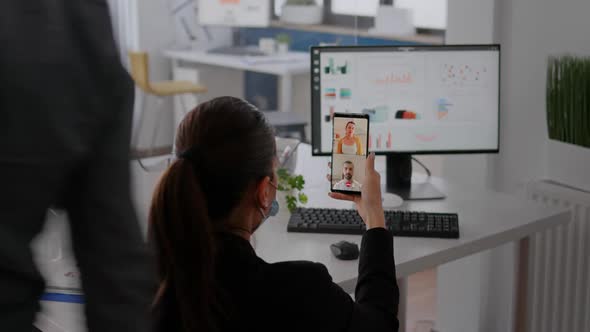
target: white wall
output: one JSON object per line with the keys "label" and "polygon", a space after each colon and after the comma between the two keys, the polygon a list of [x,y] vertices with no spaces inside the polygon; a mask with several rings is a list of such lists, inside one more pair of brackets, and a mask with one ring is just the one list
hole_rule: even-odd
{"label": "white wall", "polygon": [[[489,159],[490,181],[498,190],[517,193],[522,193],[524,185],[531,180],[544,177],[547,173],[546,153],[547,129],[545,114],[545,96],[546,62],[548,56],[569,53],[584,55],[590,55],[590,39],[587,34],[590,29],[590,21],[587,16],[590,11],[590,0],[497,0],[497,13],[495,21],[496,36],[502,45],[501,95],[502,99],[501,138],[500,154]],[[488,331],[510,331],[512,327],[512,307],[514,279],[507,277],[513,275],[516,263],[514,254],[516,249],[514,245],[507,245],[494,251],[490,261],[490,270],[503,277],[492,279],[490,286],[495,292],[490,298],[491,308],[488,312],[487,325],[492,326]]]}
{"label": "white wall", "polygon": [[[569,53],[590,55],[590,21],[587,16],[590,11],[590,0],[475,0],[449,0],[449,29],[447,33],[447,43],[474,42],[498,42],[502,45],[501,74],[501,115],[500,154],[488,156],[443,157],[443,174],[449,179],[491,186],[498,190],[519,194],[528,181],[543,177],[547,170],[545,145],[547,140],[545,116],[545,83],[546,61],[549,55]],[[464,331],[512,331],[514,291],[515,249],[513,243],[494,250],[477,259],[473,257],[439,269],[439,287],[447,287],[440,293],[446,297],[440,299],[440,306],[454,305],[453,310],[440,309],[441,331]],[[478,301],[471,296],[465,296],[461,299],[453,299],[452,293],[459,292],[471,292],[482,299]],[[466,303],[480,308],[477,315]],[[447,314],[459,314],[461,308],[465,309],[465,314],[453,317]],[[473,283],[474,276],[480,278],[479,283]],[[491,34],[492,40],[484,39]],[[495,12],[493,16],[489,15],[490,11]]]}
{"label": "white wall", "polygon": [[[445,44],[485,44],[494,42],[494,0],[448,0],[448,19],[445,40]],[[456,183],[462,183],[482,185],[486,185],[487,169],[487,155],[450,155],[443,157],[443,174],[445,178]]]}
{"label": "white wall", "polygon": [[[483,325],[487,320],[489,289],[488,285],[490,280],[489,275],[490,258],[491,251],[482,253],[440,266],[437,271],[437,299],[438,315],[436,325],[438,330],[459,332],[482,331]],[[481,44],[494,42],[494,0],[448,0],[448,17],[445,38],[445,44]],[[487,186],[487,155],[451,155],[441,157],[442,173],[446,180],[471,186]]]}
{"label": "white wall", "polygon": [[499,189],[507,191],[518,191],[526,181],[544,176],[546,164],[545,145],[547,134],[545,118],[545,86],[546,62],[549,55],[569,53],[590,55],[589,21],[588,16],[590,12],[590,0],[514,0],[510,1],[502,0],[503,14],[496,22],[504,48],[502,79],[503,116],[501,120],[501,137],[502,147],[500,155],[491,161]]}

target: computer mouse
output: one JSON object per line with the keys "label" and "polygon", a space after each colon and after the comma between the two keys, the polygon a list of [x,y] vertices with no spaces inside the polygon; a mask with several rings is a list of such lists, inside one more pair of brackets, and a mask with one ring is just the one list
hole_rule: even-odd
{"label": "computer mouse", "polygon": [[345,241],[341,241],[330,245],[330,248],[335,257],[342,260],[353,260],[359,258],[359,249],[357,244]]}
{"label": "computer mouse", "polygon": [[404,203],[404,201],[400,196],[393,194],[385,192],[382,195],[382,206],[385,208],[396,208],[400,206]]}

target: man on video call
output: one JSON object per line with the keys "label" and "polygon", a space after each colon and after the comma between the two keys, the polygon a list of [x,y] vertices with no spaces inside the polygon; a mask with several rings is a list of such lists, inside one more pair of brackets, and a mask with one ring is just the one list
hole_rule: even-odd
{"label": "man on video call", "polygon": [[346,161],[343,163],[342,174],[343,179],[335,184],[334,187],[335,190],[342,190],[361,191],[361,184],[357,181],[353,179],[354,173],[354,164],[350,161]]}

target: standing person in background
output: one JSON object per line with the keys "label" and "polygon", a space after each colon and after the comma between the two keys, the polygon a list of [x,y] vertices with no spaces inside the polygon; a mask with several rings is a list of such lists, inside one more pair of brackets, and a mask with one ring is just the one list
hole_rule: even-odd
{"label": "standing person in background", "polygon": [[121,65],[114,39],[106,0],[4,0],[0,5],[0,214],[0,330],[13,332],[30,331],[44,286],[43,280],[34,263],[30,247],[31,241],[42,229],[47,209],[54,204],[68,211],[74,252],[80,269],[86,304],[86,321],[90,331],[105,332],[149,331],[148,310],[153,289],[151,264],[131,202],[129,183],[129,146],[134,90],[130,77]]}

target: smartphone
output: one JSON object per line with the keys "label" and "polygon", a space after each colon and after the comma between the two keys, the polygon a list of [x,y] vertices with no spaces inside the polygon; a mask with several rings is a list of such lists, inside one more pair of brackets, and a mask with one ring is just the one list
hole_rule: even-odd
{"label": "smartphone", "polygon": [[333,141],[331,159],[331,191],[352,194],[360,194],[365,179],[365,172],[369,135],[369,114],[341,113],[334,113],[332,124],[332,135]]}

